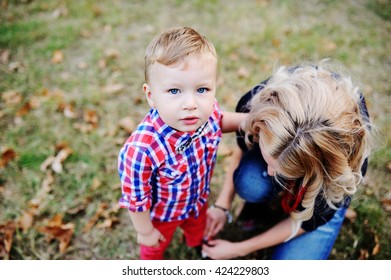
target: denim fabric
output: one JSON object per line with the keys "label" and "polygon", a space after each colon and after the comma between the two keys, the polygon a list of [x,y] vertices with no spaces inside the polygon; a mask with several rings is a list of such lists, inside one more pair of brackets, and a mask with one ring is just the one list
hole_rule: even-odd
{"label": "denim fabric", "polygon": [[274,197],[275,194],[272,177],[267,174],[267,165],[262,156],[258,145],[254,145],[252,149],[244,153],[244,154],[238,167],[235,171],[233,176],[234,178],[235,191],[240,197],[249,202],[255,203],[262,202],[267,202]]}
{"label": "denim fabric", "polygon": [[315,230],[311,232],[307,232],[285,243],[280,244],[275,248],[272,259],[279,260],[324,260],[328,259],[342,225],[345,216],[346,208],[340,208],[334,215],[334,217],[327,223],[319,227]]}
{"label": "denim fabric", "polygon": [[[281,244],[276,247],[273,254],[273,259],[284,260],[290,260],[299,259],[304,260],[327,259],[334,245],[336,239],[340,230],[345,216],[346,208],[340,208],[334,215],[332,219],[325,224],[320,226],[313,231],[307,232],[298,237],[294,238],[287,242]],[[245,152],[238,167],[234,173],[234,179],[235,189],[238,195],[246,201],[253,203],[264,203],[269,201],[275,197],[278,193],[277,184],[273,183],[273,178],[267,174],[267,165],[260,152],[258,145],[254,145],[253,149]]]}

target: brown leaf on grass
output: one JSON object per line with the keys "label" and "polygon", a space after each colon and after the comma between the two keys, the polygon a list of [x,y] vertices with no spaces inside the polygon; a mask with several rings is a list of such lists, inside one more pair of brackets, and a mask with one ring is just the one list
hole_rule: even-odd
{"label": "brown leaf on grass", "polygon": [[73,150],[67,146],[65,146],[61,148],[55,157],[51,165],[52,170],[57,173],[61,173],[63,171],[63,167],[62,163],[73,153]]}
{"label": "brown leaf on grass", "polygon": [[104,216],[104,221],[96,225],[98,226],[95,227],[100,228],[111,228],[120,223],[118,217],[112,215],[117,214],[120,208],[118,204],[119,203],[112,203],[110,207],[105,210],[104,211],[101,215],[103,218]]}
{"label": "brown leaf on grass", "polygon": [[10,54],[10,50],[8,49],[1,49],[0,52],[0,63],[5,64],[7,64],[9,62]]}
{"label": "brown leaf on grass", "polygon": [[16,112],[16,116],[19,117],[25,116],[26,115],[32,110],[38,109],[40,105],[41,107],[41,102],[38,97],[33,97],[35,96],[31,97],[29,101],[28,101]]}
{"label": "brown leaf on grass", "polygon": [[277,39],[278,38],[273,38],[272,41],[272,45],[277,48],[281,46],[281,40]]}
{"label": "brown leaf on grass", "polygon": [[48,156],[40,166],[40,170],[42,171],[46,171],[50,165],[51,165],[55,158],[54,156],[49,156],[49,158]]}
{"label": "brown leaf on grass", "polygon": [[64,55],[62,51],[58,50],[56,50],[55,52],[54,50],[51,60],[51,62],[55,64],[61,63],[64,59]]}
{"label": "brown leaf on grass", "polygon": [[89,133],[95,130],[95,129],[94,125],[87,123],[77,123],[73,124],[74,129],[75,129],[83,133]]}
{"label": "brown leaf on grass", "polygon": [[77,206],[67,210],[66,209],[66,213],[71,215],[75,215],[82,211],[83,211],[88,207],[86,206],[90,205],[93,199],[91,195],[90,195],[86,197],[85,197],[81,200],[75,201],[75,205],[77,205]]}
{"label": "brown leaf on grass", "polygon": [[368,259],[369,255],[369,254],[368,250],[364,249],[360,249],[360,257],[359,255],[358,260],[364,260]]}
{"label": "brown leaf on grass", "polygon": [[66,17],[69,13],[68,9],[66,7],[62,6],[53,11],[52,15],[54,19],[55,18]]}
{"label": "brown leaf on grass", "polygon": [[38,231],[47,235],[49,241],[53,239],[53,238],[59,241],[59,248],[61,253],[65,253],[73,236],[75,225],[72,223],[63,224],[62,218],[62,214],[57,214],[50,221],[49,220],[47,225],[39,228]]}
{"label": "brown leaf on grass", "polygon": [[86,123],[91,124],[95,127],[97,127],[98,122],[99,118],[97,112],[95,110],[89,109],[85,109],[87,110],[84,110],[83,118]]}
{"label": "brown leaf on grass", "polygon": [[98,223],[96,227],[99,228],[111,228],[115,225],[119,223],[119,219],[116,217],[108,217],[110,218],[106,218],[103,222],[99,223]]}
{"label": "brown leaf on grass", "polygon": [[242,79],[243,78],[248,78],[250,74],[249,70],[248,69],[244,67],[240,67],[237,72],[238,77]]}
{"label": "brown leaf on grass", "polygon": [[18,117],[21,117],[26,115],[32,110],[32,106],[31,106],[30,102],[26,102],[16,113],[15,115]]}
{"label": "brown leaf on grass", "polygon": [[23,71],[25,67],[24,64],[18,61],[14,61],[10,63],[9,63],[8,67],[9,71],[14,72],[21,72]]}
{"label": "brown leaf on grass", "polygon": [[114,94],[119,92],[123,90],[124,89],[124,85],[122,84],[110,84],[106,85],[103,89],[103,92],[107,94]]}
{"label": "brown leaf on grass", "polygon": [[9,148],[7,148],[3,151],[2,152],[0,160],[0,168],[2,168],[6,166],[9,162],[16,158],[17,154],[16,153],[13,149]]}
{"label": "brown leaf on grass", "polygon": [[8,260],[9,258],[9,254],[11,250],[12,247],[13,237],[16,227],[16,225],[14,221],[10,221],[5,224],[0,224],[0,260]]}
{"label": "brown leaf on grass", "polygon": [[51,171],[48,171],[45,177],[42,182],[40,190],[36,193],[36,194],[29,202],[30,207],[35,210],[34,211],[34,215],[36,215],[39,211],[44,202],[47,198],[47,196],[52,189],[52,185],[54,181],[54,178]]}
{"label": "brown leaf on grass", "polygon": [[105,59],[101,59],[98,61],[98,65],[99,69],[103,70],[104,69],[107,67],[107,61]]}
{"label": "brown leaf on grass", "polygon": [[23,212],[23,214],[19,217],[17,221],[19,229],[20,228],[22,228],[23,231],[26,231],[32,227],[34,219],[34,215],[33,211],[26,211],[28,212]]}
{"label": "brown leaf on grass", "polygon": [[322,49],[327,52],[331,52],[335,50],[337,48],[337,44],[333,41],[327,40],[323,40],[323,42],[321,44]]}
{"label": "brown leaf on grass", "polygon": [[136,124],[134,120],[130,117],[125,117],[125,118],[120,119],[118,123],[119,127],[128,133],[132,133],[135,129],[136,128]]}
{"label": "brown leaf on grass", "polygon": [[120,52],[116,49],[112,48],[109,48],[104,51],[104,53],[105,57],[109,59],[116,59],[120,56]]}
{"label": "brown leaf on grass", "polygon": [[43,88],[41,94],[41,96],[47,99],[55,99],[53,100],[63,101],[65,98],[65,93],[62,91],[58,89],[51,90],[46,88]]}
{"label": "brown leaf on grass", "polygon": [[74,119],[78,117],[78,115],[74,106],[74,104],[69,103],[67,104],[59,104],[59,110],[64,109],[62,110],[65,116],[66,117],[70,119]]}
{"label": "brown leaf on grass", "polygon": [[19,104],[22,100],[22,95],[18,92],[14,90],[10,90],[2,93],[2,99],[7,106],[13,106]]}
{"label": "brown leaf on grass", "polygon": [[357,217],[357,213],[353,210],[354,209],[348,208],[345,214],[345,218],[346,218],[351,222],[353,223]]}
{"label": "brown leaf on grass", "polygon": [[374,232],[375,245],[373,249],[372,250],[372,254],[373,256],[377,255],[380,251],[380,244],[378,235],[375,233]]}
{"label": "brown leaf on grass", "polygon": [[391,192],[386,193],[382,198],[381,201],[383,207],[386,212],[391,212]]}
{"label": "brown leaf on grass", "polygon": [[96,210],[95,214],[88,222],[85,226],[83,230],[84,233],[89,232],[99,219],[107,208],[108,207],[107,203],[100,203],[97,210]]}
{"label": "brown leaf on grass", "polygon": [[99,188],[102,184],[102,182],[97,178],[93,178],[93,180],[90,188],[93,192],[94,191]]}
{"label": "brown leaf on grass", "polygon": [[385,198],[381,200],[382,205],[386,212],[391,212],[391,199],[387,198]]}

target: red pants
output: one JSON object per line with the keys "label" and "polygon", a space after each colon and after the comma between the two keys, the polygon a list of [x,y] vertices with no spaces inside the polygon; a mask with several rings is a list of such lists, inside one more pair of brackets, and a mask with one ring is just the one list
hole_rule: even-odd
{"label": "red pants", "polygon": [[206,215],[207,205],[206,203],[202,209],[201,208],[200,214],[197,218],[193,217],[190,217],[184,220],[171,222],[158,222],[152,221],[155,228],[165,237],[165,241],[160,241],[159,246],[157,247],[151,247],[140,245],[140,260],[160,260],[164,259],[164,252],[171,242],[173,236],[178,226],[183,230],[187,245],[190,247],[196,247],[202,244],[202,242],[206,225]]}

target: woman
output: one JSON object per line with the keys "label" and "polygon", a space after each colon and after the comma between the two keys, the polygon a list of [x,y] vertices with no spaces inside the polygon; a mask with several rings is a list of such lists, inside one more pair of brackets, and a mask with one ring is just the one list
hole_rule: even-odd
{"label": "woman", "polygon": [[[254,251],[275,246],[272,259],[327,259],[342,225],[346,210],[366,171],[367,159],[370,149],[370,126],[368,113],[363,96],[348,76],[343,76],[334,71],[324,61],[318,65],[302,65],[290,68],[280,67],[271,78],[257,86],[242,97],[237,107],[237,111],[250,113],[244,127],[244,135],[238,132],[238,147],[235,151],[232,162],[222,189],[214,205],[208,211],[208,219],[206,233],[208,244],[203,246],[203,253],[213,259],[229,259],[244,256]],[[211,240],[224,226],[235,192],[246,201],[252,203],[267,202],[278,196],[283,209],[289,216],[261,234],[240,242],[231,242],[219,239]]]}

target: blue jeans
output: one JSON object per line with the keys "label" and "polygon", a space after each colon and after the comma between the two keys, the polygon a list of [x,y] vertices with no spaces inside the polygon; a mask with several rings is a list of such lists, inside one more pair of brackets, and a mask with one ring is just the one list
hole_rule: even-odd
{"label": "blue jeans", "polygon": [[[328,258],[342,225],[345,216],[346,208],[340,208],[329,222],[319,227],[313,231],[305,233],[289,241],[276,246],[273,253],[272,259],[281,260],[323,260]],[[267,165],[260,152],[258,146],[254,145],[254,148],[244,154],[238,167],[234,173],[234,183],[237,194],[246,201],[254,203],[266,203],[275,197],[279,191],[275,186],[271,177],[267,173]]]}

